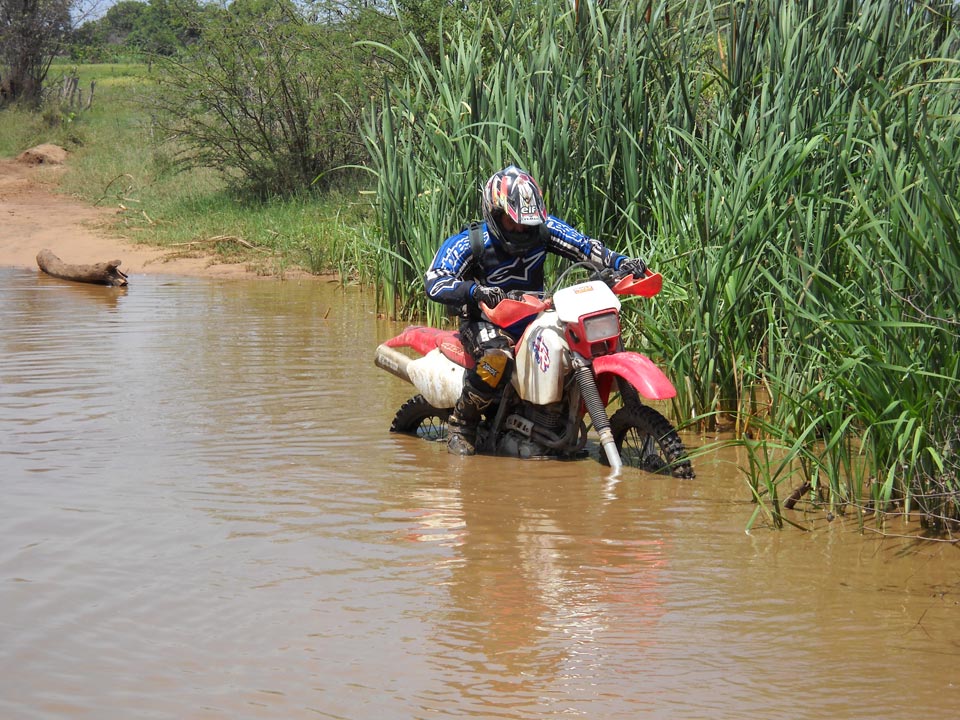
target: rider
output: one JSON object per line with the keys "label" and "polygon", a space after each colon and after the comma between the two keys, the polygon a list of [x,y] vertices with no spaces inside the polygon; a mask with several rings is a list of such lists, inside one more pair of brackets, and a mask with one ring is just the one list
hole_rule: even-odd
{"label": "rider", "polygon": [[450,433],[447,446],[450,454],[475,455],[476,429],[482,414],[492,403],[501,384],[508,381],[513,365],[513,348],[518,338],[490,322],[479,307],[480,301],[493,308],[511,291],[542,293],[544,288],[544,265],[546,253],[551,252],[575,261],[590,261],[611,269],[643,275],[647,268],[642,260],[629,258],[608,249],[599,241],[588,237],[564,222],[547,214],[541,190],[531,174],[512,165],[496,173],[488,180],[482,192],[482,252],[475,258],[469,227],[447,239],[438,250],[424,279],[428,298],[454,308],[460,318],[460,338],[465,350],[475,358],[475,368],[466,371],[462,393],[448,419]]}

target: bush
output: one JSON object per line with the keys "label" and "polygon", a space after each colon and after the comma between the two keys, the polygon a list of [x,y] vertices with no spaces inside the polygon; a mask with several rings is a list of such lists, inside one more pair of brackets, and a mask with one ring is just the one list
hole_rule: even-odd
{"label": "bush", "polygon": [[365,78],[374,74],[368,57],[364,60],[349,38],[356,18],[336,24],[309,23],[291,0],[276,2],[233,3],[227,10],[203,15],[200,38],[179,57],[160,59],[161,76],[152,103],[158,126],[176,149],[177,160],[186,167],[213,167],[239,189],[261,197],[286,196],[329,185],[336,169],[363,162],[366,155],[359,133],[359,119],[369,94]]}

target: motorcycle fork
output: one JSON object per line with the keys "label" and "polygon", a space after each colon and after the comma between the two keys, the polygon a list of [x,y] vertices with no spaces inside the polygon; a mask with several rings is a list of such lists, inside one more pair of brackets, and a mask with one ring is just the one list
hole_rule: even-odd
{"label": "motorcycle fork", "polygon": [[594,428],[600,437],[602,451],[607,458],[614,473],[618,473],[622,466],[622,462],[611,431],[610,420],[606,410],[606,405],[600,396],[596,378],[591,361],[573,352],[573,361],[574,375],[586,408]]}
{"label": "motorcycle fork", "polygon": [[[582,399],[580,389],[575,377],[571,375],[566,394],[568,401],[568,413],[565,430],[565,436],[571,452],[579,451],[585,445],[586,439],[585,427],[582,420],[583,414],[581,410]],[[585,428],[581,438],[581,427]]]}

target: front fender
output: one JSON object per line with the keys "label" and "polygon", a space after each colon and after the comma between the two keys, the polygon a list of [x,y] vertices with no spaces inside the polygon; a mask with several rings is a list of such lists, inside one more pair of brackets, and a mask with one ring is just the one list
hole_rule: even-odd
{"label": "front fender", "polygon": [[672,383],[662,371],[648,358],[640,353],[632,352],[622,352],[614,354],[596,357],[592,362],[595,373],[600,380],[605,375],[610,375],[622,378],[632,385],[645,398],[651,400],[665,400],[675,397],[676,391]]}

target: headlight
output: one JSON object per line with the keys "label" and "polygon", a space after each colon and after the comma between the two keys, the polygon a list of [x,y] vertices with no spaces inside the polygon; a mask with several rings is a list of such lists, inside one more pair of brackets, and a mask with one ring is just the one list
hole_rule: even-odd
{"label": "headlight", "polygon": [[597,342],[619,336],[620,330],[618,317],[615,312],[611,312],[593,316],[583,319],[583,327],[586,341],[590,343]]}

